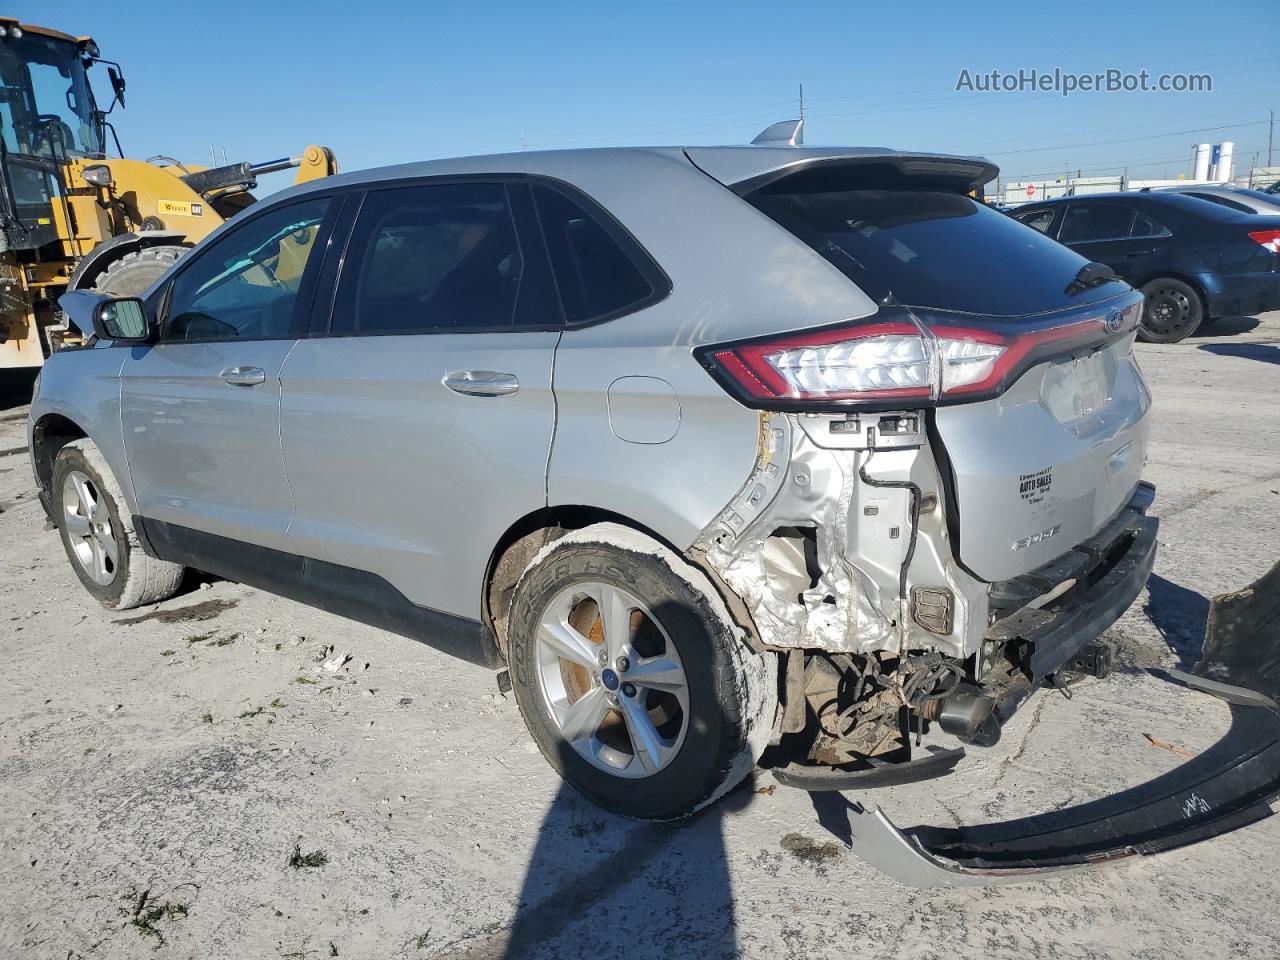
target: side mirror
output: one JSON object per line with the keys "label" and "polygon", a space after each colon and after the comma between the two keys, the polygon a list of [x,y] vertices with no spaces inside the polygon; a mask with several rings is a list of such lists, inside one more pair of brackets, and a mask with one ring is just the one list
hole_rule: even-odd
{"label": "side mirror", "polygon": [[107,71],[110,82],[115,98],[123,108],[125,105],[125,97],[126,83],[122,73],[112,66],[108,66]]}
{"label": "side mirror", "polygon": [[95,306],[92,317],[94,331],[99,338],[119,343],[142,343],[148,339],[149,331],[144,304],[140,299],[134,298],[105,299]]}

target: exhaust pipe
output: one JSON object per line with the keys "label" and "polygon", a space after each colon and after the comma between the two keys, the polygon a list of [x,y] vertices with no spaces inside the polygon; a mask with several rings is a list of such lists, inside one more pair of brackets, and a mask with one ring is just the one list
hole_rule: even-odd
{"label": "exhaust pipe", "polygon": [[[942,699],[925,703],[924,718],[937,722],[945,732],[952,734],[965,743],[977,746],[991,746],[999,741],[1003,725],[1039,685],[1020,677],[1007,685],[994,690],[966,682]],[[1062,674],[1085,676],[1102,679],[1109,675],[1113,661],[1113,652],[1109,643],[1093,642],[1082,647],[1050,677]]]}
{"label": "exhaust pipe", "polygon": [[964,743],[979,746],[993,746],[1000,738],[1002,722],[996,715],[997,700],[980,692],[980,688],[970,684],[962,684],[959,688],[942,699],[929,702],[925,706],[925,717],[938,723],[944,731],[955,736]]}

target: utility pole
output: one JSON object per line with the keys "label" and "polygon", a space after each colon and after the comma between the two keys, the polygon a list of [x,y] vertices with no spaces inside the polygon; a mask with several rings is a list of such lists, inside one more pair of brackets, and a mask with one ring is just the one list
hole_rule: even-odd
{"label": "utility pole", "polygon": [[1268,167],[1271,167],[1273,162],[1272,154],[1274,127],[1274,110],[1271,110],[1269,116],[1268,157]]}
{"label": "utility pole", "polygon": [[802,124],[804,120],[804,102],[803,85],[802,81],[799,85],[799,118]]}

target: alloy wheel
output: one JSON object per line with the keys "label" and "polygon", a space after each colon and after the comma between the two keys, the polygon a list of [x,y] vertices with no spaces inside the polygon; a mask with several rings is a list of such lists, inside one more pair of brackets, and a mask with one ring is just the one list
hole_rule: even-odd
{"label": "alloy wheel", "polygon": [[74,469],[66,477],[62,491],[63,523],[76,560],[94,582],[106,586],[114,580],[119,560],[119,552],[112,528],[110,514],[100,490],[87,474]]}
{"label": "alloy wheel", "polygon": [[640,599],[624,589],[601,582],[575,584],[556,595],[546,607],[539,621],[536,639],[537,678],[546,707],[563,740],[592,765],[612,775],[627,778],[650,777],[668,766],[680,751],[688,725],[688,683],[678,651],[664,627]]}

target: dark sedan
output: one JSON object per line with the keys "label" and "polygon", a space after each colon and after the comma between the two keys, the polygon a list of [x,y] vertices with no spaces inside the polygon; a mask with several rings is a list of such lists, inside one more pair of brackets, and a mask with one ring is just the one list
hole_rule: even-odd
{"label": "dark sedan", "polygon": [[1280,226],[1276,218],[1248,214],[1184,194],[1128,192],[1071,197],[1021,206],[1011,216],[1047,234],[1089,259],[1108,265],[1120,277],[1144,293],[1146,301],[1139,337],[1150,342],[1177,342],[1194,332],[1202,322],[1223,316],[1258,313],[1280,308]]}

